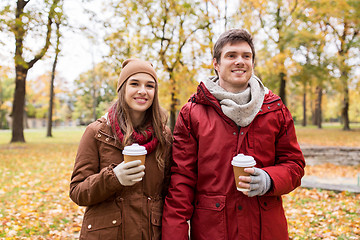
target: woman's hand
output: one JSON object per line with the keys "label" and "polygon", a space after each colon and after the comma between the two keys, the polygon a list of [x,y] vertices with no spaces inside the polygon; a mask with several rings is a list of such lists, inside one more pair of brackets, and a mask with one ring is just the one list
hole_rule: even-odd
{"label": "woman's hand", "polygon": [[126,163],[124,161],[114,168],[113,170],[120,183],[124,186],[131,186],[138,182],[142,180],[142,178],[145,174],[144,169],[145,171],[145,166],[143,165],[139,165],[141,164],[141,160],[137,160]]}

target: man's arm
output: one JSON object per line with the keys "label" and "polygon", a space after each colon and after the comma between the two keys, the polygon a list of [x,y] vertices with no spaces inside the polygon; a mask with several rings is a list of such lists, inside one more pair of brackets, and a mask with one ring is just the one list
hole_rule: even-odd
{"label": "man's arm", "polygon": [[270,191],[265,195],[279,195],[286,194],[290,192],[296,188],[301,185],[301,179],[304,174],[305,161],[299,145],[297,141],[293,119],[288,109],[283,105],[282,111],[283,121],[283,125],[279,135],[278,140],[276,146],[276,157],[275,166],[271,166],[263,168],[269,175],[272,181],[272,185]]}

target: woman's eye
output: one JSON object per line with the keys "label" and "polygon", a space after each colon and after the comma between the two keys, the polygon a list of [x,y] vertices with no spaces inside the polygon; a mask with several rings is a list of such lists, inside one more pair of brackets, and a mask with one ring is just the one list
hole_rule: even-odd
{"label": "woman's eye", "polygon": [[139,85],[135,82],[131,82],[133,83],[130,83],[130,85],[135,86]]}
{"label": "woman's eye", "polygon": [[156,86],[152,85],[147,85],[148,88],[154,88]]}

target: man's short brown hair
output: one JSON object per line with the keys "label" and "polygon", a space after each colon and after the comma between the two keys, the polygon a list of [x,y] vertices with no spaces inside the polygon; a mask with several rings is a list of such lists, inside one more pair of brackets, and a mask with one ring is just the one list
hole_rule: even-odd
{"label": "man's short brown hair", "polygon": [[214,46],[213,58],[215,58],[217,63],[220,63],[221,56],[222,50],[225,45],[229,43],[232,44],[240,42],[247,42],[249,45],[252,51],[252,56],[253,64],[255,61],[255,51],[252,37],[250,33],[249,33],[244,29],[231,29],[221,34]]}

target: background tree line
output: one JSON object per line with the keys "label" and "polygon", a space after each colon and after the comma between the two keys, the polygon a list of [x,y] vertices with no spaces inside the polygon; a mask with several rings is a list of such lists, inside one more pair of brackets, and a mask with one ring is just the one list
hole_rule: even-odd
{"label": "background tree line", "polygon": [[[88,24],[84,26],[71,26],[68,21],[69,17],[63,8],[64,0],[16,0],[0,4],[0,30],[8,35],[14,41],[14,70],[6,66],[0,66],[0,127],[6,127],[5,114],[10,113],[13,120],[12,131],[13,135],[12,142],[25,141],[23,136],[24,116],[48,117],[50,123],[56,120],[72,119],[86,124],[104,114],[116,96],[116,81],[121,69],[121,62],[128,57],[136,57],[147,59],[153,63],[159,75],[160,96],[162,105],[169,113],[169,124],[173,129],[179,109],[196,89],[198,82],[214,73],[212,69],[212,47],[221,32],[232,28],[246,28],[254,35],[256,51],[256,73],[271,90],[280,95],[293,114],[294,119],[306,126],[309,120],[320,128],[323,121],[341,120],[344,130],[350,130],[350,122],[360,122],[360,108],[356,102],[360,100],[359,61],[360,2],[355,0],[247,0],[235,1],[187,0],[113,0],[103,1],[103,7],[99,12],[86,9],[87,4],[96,0],[83,0],[84,12],[88,13]],[[62,36],[63,31],[75,31],[86,36],[90,39],[97,39],[98,33],[90,27],[95,25],[101,28],[105,37],[101,40],[108,46],[109,52],[104,54],[102,62],[93,63],[89,70],[79,75],[73,84],[73,89],[66,89],[64,81],[61,77],[61,72],[56,72],[56,63],[61,60]],[[36,79],[27,80],[27,72],[39,60],[46,57],[54,59],[52,71]],[[29,39],[37,39],[35,46],[31,45]],[[0,44],[9,44],[0,39]]]}

